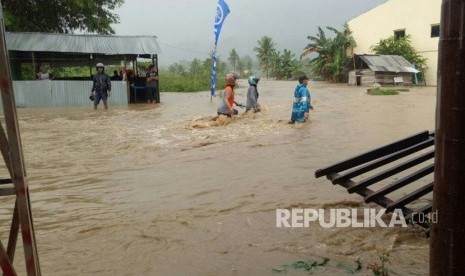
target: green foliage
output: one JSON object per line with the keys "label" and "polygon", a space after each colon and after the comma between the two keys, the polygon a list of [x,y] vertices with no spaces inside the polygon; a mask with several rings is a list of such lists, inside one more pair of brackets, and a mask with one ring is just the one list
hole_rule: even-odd
{"label": "green foliage", "polygon": [[119,22],[119,17],[111,11],[123,4],[125,0],[101,0],[97,1],[93,0],[57,0],[53,1],[49,0],[39,0],[35,1],[25,0],[2,0],[5,17],[5,23],[7,31],[16,32],[44,32],[71,33],[76,30],[102,34],[113,34],[114,31],[111,25]]}
{"label": "green foliage", "polygon": [[[171,65],[166,69],[160,69],[160,92],[188,92],[209,91],[211,86],[211,79],[212,57],[210,57],[202,61],[198,59],[194,59],[186,69],[182,64],[176,63]],[[216,88],[221,90],[225,85],[226,65],[219,57],[217,60],[217,83]]]}
{"label": "green foliage", "polygon": [[296,59],[295,54],[290,51],[291,50],[284,49],[283,53],[275,52],[272,56],[273,65],[272,70],[272,75],[279,79],[295,79],[298,75],[302,74],[303,68],[303,63]]}
{"label": "green foliage", "polygon": [[330,259],[328,258],[323,258],[323,260],[319,262],[317,261],[309,260],[311,261],[297,261],[289,265],[283,265],[279,268],[274,268],[272,272],[276,272],[280,273],[282,272],[286,273],[290,269],[307,271],[308,272],[312,272],[316,270],[320,267],[326,266]]}
{"label": "green foliage", "polygon": [[[48,69],[55,79],[65,78],[80,77],[89,77],[89,80],[91,75],[96,73],[96,72],[94,67],[90,68],[87,66],[62,67],[52,66]],[[23,80],[31,80],[35,79],[35,74],[38,73],[33,71],[32,65],[28,64],[21,64],[21,76],[18,76],[18,79]],[[113,75],[113,71],[115,70],[119,72],[119,66],[109,65],[111,66],[106,66],[105,71],[110,77]]]}
{"label": "green foliage", "polygon": [[266,76],[268,79],[270,70],[272,70],[273,66],[273,56],[276,54],[275,45],[272,38],[267,36],[263,36],[258,42],[258,46],[254,48],[254,51],[258,53],[257,54],[256,56],[259,62],[261,67],[266,73]]}
{"label": "green foliage", "polygon": [[393,36],[388,38],[380,40],[378,44],[371,46],[370,50],[375,53],[381,55],[398,55],[404,57],[408,61],[416,66],[419,71],[424,72],[428,69],[427,64],[427,59],[422,57],[411,44],[411,35],[406,36],[401,38],[397,38]]}
{"label": "green foliage", "polygon": [[398,95],[399,93],[399,92],[393,89],[380,88],[376,88],[374,89],[369,89],[368,92],[369,95]]}
{"label": "green foliage", "polygon": [[247,55],[248,56],[243,57],[238,59],[237,64],[236,70],[234,72],[243,77],[247,77],[251,74],[253,73],[253,61],[251,57]]}
{"label": "green foliage", "polygon": [[243,72],[248,71],[246,72],[251,72],[253,69],[253,63],[254,63],[252,58],[251,57],[247,55],[240,60],[240,64],[242,64],[244,70],[243,71]]}
{"label": "green foliage", "polygon": [[187,76],[188,73],[186,69],[183,65],[178,63],[173,63],[175,64],[171,64],[168,68],[168,73],[176,75],[176,74],[182,76]]}
{"label": "green foliage", "polygon": [[233,69],[233,72],[237,72],[237,67],[240,62],[240,58],[238,54],[234,48],[230,51],[228,61],[229,61]]}
{"label": "green foliage", "polygon": [[387,263],[390,263],[389,259],[389,255],[388,253],[384,253],[380,258],[381,264],[375,263],[377,262],[368,265],[367,268],[367,269],[372,271],[374,276],[388,276],[389,274],[389,270],[386,266]]}
{"label": "green foliage", "polygon": [[[211,84],[211,80],[210,76],[197,76],[191,75],[183,76],[171,74],[162,74],[160,81],[160,92],[190,92],[209,91]],[[219,77],[217,83],[217,88],[225,86],[225,81]]]}
{"label": "green foliage", "polygon": [[334,34],[334,38],[328,38],[324,30],[320,27],[318,27],[318,32],[316,36],[309,36],[307,37],[310,42],[305,49],[303,55],[309,54],[314,52],[318,53],[318,56],[310,62],[313,74],[323,77],[326,80],[336,82],[342,81],[344,77],[343,69],[350,59],[348,56],[348,52],[353,49],[356,45],[354,38],[352,37],[352,33],[347,24],[343,28],[342,32],[332,27],[325,27]]}

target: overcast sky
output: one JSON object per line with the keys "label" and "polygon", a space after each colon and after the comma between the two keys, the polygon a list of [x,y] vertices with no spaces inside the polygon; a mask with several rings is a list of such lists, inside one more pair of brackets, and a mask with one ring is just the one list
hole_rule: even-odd
{"label": "overcast sky", "polygon": [[[298,55],[308,43],[307,35],[315,35],[318,26],[330,26],[341,29],[344,23],[386,1],[384,0],[283,0],[279,1],[263,0],[226,0],[230,8],[231,12],[225,20],[218,45],[218,52],[221,57],[227,58],[229,51],[234,47],[241,56],[249,55],[255,58],[254,48],[261,37],[265,35],[272,37],[278,50],[289,49]],[[190,61],[195,58],[205,59],[213,48],[213,24],[218,0],[126,0],[124,5],[114,11],[120,16],[120,23],[114,26],[117,35],[157,35],[162,51],[159,57],[161,65],[166,65],[176,61],[186,60]]]}

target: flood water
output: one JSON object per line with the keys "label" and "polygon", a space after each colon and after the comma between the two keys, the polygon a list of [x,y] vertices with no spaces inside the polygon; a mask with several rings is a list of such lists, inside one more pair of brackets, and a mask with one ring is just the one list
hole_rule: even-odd
{"label": "flood water", "polygon": [[[343,265],[354,265],[358,258],[364,266],[374,262],[385,252],[389,252],[391,275],[425,275],[428,271],[429,241],[420,230],[412,228],[339,228],[325,229],[314,223],[308,228],[276,228],[276,208],[366,208],[360,196],[348,194],[344,188],[330,184],[327,179],[315,179],[314,172],[318,169],[417,132],[434,129],[435,104],[436,98],[435,88],[414,88],[397,96],[368,96],[365,89],[320,83],[310,83],[314,109],[309,124],[288,125],[295,82],[265,81],[258,86],[263,113],[236,117],[233,121],[210,119],[216,114],[217,98],[211,103],[209,93],[162,93],[162,104],[154,107],[142,104],[123,109],[98,110],[80,109],[19,110],[19,120],[30,189],[42,275],[281,275],[272,269],[299,261],[331,259],[327,266],[319,268],[315,275],[348,275]],[[0,231],[2,241],[6,244],[13,203],[12,198],[1,198]],[[15,263],[20,273],[25,274],[22,248],[18,247]],[[242,81],[236,99],[245,103],[246,84]],[[290,269],[285,275],[309,275],[305,272]],[[370,275],[365,267],[360,275]]]}

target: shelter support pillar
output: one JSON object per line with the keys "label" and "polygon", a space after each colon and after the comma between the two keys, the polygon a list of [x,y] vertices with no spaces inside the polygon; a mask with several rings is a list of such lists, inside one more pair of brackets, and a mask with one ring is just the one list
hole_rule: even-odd
{"label": "shelter support pillar", "polygon": [[443,0],[442,4],[439,55],[437,106],[436,121],[436,137],[435,172],[433,204],[433,212],[437,210],[438,214],[438,222],[432,224],[430,246],[430,275],[465,275],[465,267],[464,263],[465,257],[465,160],[465,0]]}

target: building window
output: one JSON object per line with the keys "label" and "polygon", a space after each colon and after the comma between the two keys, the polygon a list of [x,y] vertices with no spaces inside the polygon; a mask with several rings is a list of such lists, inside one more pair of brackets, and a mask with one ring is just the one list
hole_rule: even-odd
{"label": "building window", "polygon": [[440,35],[440,25],[432,25],[431,28],[431,36],[432,38],[439,37]]}
{"label": "building window", "polygon": [[406,33],[405,35],[405,29],[401,30],[395,30],[394,33],[395,38],[397,39],[405,37]]}

